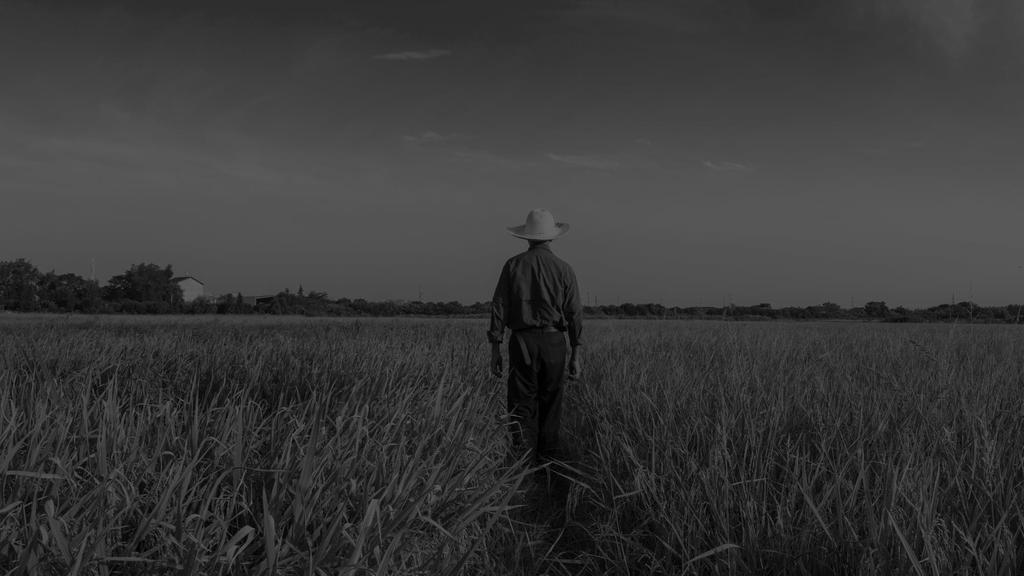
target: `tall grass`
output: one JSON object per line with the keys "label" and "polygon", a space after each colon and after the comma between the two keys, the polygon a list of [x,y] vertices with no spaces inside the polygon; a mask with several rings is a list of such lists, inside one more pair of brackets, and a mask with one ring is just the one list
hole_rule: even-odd
{"label": "tall grass", "polygon": [[483,374],[475,361],[481,348],[461,327],[392,326],[358,323],[156,325],[125,323],[67,325],[47,322],[5,327],[0,337],[0,464],[3,504],[0,510],[0,564],[28,573],[244,573],[249,574],[440,573],[489,568],[484,546],[522,476],[519,470],[505,465],[501,441],[501,399],[495,388],[482,388]]}
{"label": "tall grass", "polygon": [[601,343],[588,384],[578,389],[570,428],[589,465],[591,558],[599,567],[623,573],[1020,574],[1024,557],[1021,500],[1024,477],[1024,337],[1011,327],[826,325],[720,325],[620,327]]}
{"label": "tall grass", "polygon": [[1013,327],[607,322],[588,323],[585,378],[568,386],[565,424],[566,461],[534,471],[521,462],[507,462],[503,428],[504,386],[486,374],[487,352],[480,321],[193,319],[78,319],[7,317],[0,319],[0,569],[12,573],[77,574],[158,573],[197,574],[1016,574],[1024,563],[1021,492],[1024,475],[1024,335]]}

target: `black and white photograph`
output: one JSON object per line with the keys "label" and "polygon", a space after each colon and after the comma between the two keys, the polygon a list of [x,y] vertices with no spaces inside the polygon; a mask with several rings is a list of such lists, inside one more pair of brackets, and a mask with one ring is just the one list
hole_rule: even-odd
{"label": "black and white photograph", "polygon": [[0,0],[0,575],[508,576],[953,576],[1024,575],[1024,92],[1024,1],[1009,0]]}

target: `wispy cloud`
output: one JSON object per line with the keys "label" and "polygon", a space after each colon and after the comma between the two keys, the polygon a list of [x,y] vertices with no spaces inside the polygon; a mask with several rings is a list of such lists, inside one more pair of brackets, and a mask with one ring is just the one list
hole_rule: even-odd
{"label": "wispy cloud", "polygon": [[560,155],[549,153],[545,156],[554,161],[569,165],[587,168],[603,170],[613,170],[619,167],[620,163],[614,160],[599,157],[582,155]]}
{"label": "wispy cloud", "polygon": [[409,148],[420,150],[425,153],[430,153],[432,158],[447,158],[451,161],[486,169],[522,169],[536,166],[540,163],[535,160],[528,160],[518,156],[492,152],[479,146],[481,143],[476,136],[463,133],[441,133],[433,131],[427,131],[417,134],[408,134],[401,137]]}
{"label": "wispy cloud", "polygon": [[938,45],[944,49],[953,60],[962,57],[970,50],[977,39],[981,23],[981,16],[978,0],[943,1],[913,0],[903,0],[902,5],[904,11],[917,23],[918,27]]}
{"label": "wispy cloud", "polygon": [[483,150],[460,150],[452,152],[452,156],[456,161],[474,164],[478,166],[490,168],[515,169],[529,168],[537,165],[537,162],[523,160],[518,158],[498,154]]}
{"label": "wispy cloud", "polygon": [[748,172],[753,170],[753,167],[749,165],[737,162],[727,161],[714,161],[706,160],[702,162],[705,167],[716,172]]}
{"label": "wispy cloud", "polygon": [[896,155],[902,153],[926,148],[929,144],[928,140],[921,138],[916,139],[904,140],[885,142],[869,148],[865,150],[868,154],[881,155]]}
{"label": "wispy cloud", "polygon": [[401,138],[406,142],[411,144],[422,145],[443,144],[447,143],[463,141],[469,138],[468,135],[457,133],[443,134],[432,131],[428,131],[415,135],[405,135]]}
{"label": "wispy cloud", "polygon": [[418,61],[434,59],[450,55],[452,52],[446,49],[429,49],[421,51],[410,51],[380,54],[373,56],[374,59],[398,61]]}

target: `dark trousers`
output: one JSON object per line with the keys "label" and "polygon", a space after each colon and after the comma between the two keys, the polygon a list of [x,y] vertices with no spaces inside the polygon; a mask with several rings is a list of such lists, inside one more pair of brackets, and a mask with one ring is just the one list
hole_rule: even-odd
{"label": "dark trousers", "polygon": [[563,383],[566,371],[567,347],[564,332],[553,332],[520,331],[512,333],[509,342],[508,409],[511,415],[511,435],[513,450],[520,455],[524,451],[534,451],[535,456],[543,458],[555,455],[559,448],[559,431],[561,416]]}

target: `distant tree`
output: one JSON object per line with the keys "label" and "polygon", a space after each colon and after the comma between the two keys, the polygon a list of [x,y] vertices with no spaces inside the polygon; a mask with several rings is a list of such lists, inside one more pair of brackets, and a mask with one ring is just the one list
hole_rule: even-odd
{"label": "distant tree", "polygon": [[200,296],[183,306],[183,311],[189,314],[208,314],[218,312],[219,305],[215,302],[204,296]]}
{"label": "distant tree", "polygon": [[39,283],[39,296],[40,304],[43,309],[69,312],[76,311],[90,312],[97,311],[101,304],[101,292],[97,283],[72,273],[58,274],[52,271],[41,277]]}
{"label": "distant tree", "polygon": [[986,309],[986,315],[995,320],[1004,321],[1012,320],[1012,314],[1007,306],[998,306],[996,307],[991,307]]}
{"label": "distant tree", "polygon": [[287,304],[284,299],[279,295],[273,298],[269,313],[277,315],[286,314],[288,313],[288,309]]}
{"label": "distant tree", "polygon": [[39,301],[38,297],[40,274],[37,268],[25,259],[16,259],[18,260],[0,262],[0,306],[7,309],[23,311],[39,310]]}
{"label": "distant tree", "polygon": [[842,308],[838,304],[831,302],[826,302],[821,305],[827,318],[841,318],[843,314],[842,313]]}
{"label": "distant tree", "polygon": [[959,318],[963,318],[970,319],[974,317],[978,308],[977,304],[970,301],[962,301],[956,304],[956,313]]}
{"label": "distant tree", "polygon": [[884,318],[889,315],[889,309],[884,301],[871,301],[864,304],[864,309],[866,316],[874,318]]}
{"label": "distant tree", "polygon": [[655,316],[664,316],[666,311],[665,305],[654,303],[649,303],[643,306],[646,315]]}
{"label": "distant tree", "polygon": [[824,307],[820,305],[815,306],[809,306],[805,308],[806,313],[806,317],[817,319],[821,319],[826,317],[826,311]]}
{"label": "distant tree", "polygon": [[791,306],[782,308],[778,312],[778,317],[786,319],[804,319],[809,317],[808,309]]}
{"label": "distant tree", "polygon": [[621,307],[617,305],[603,305],[599,307],[606,316],[610,316],[614,317],[616,316],[620,316],[622,313]]}
{"label": "distant tree", "polygon": [[[183,298],[180,286],[171,280],[174,276],[171,265],[162,268],[155,264],[143,263],[133,265],[124,273],[111,278],[106,289],[106,298],[113,301],[124,300],[129,300],[137,302],[152,302],[164,304],[172,309],[177,308],[182,304]],[[158,306],[151,306],[151,310],[164,310],[165,308]]]}
{"label": "distant tree", "polygon": [[235,311],[235,298],[230,294],[225,294],[217,298],[216,305],[216,314],[233,314]]}

